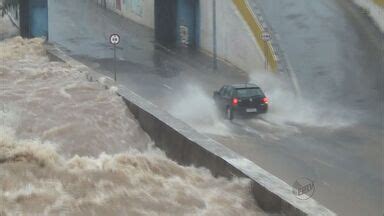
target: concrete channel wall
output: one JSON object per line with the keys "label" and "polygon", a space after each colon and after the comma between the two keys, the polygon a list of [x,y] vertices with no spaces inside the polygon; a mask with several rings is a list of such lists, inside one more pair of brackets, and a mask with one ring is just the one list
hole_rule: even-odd
{"label": "concrete channel wall", "polygon": [[[166,153],[168,157],[183,165],[191,165],[208,168],[214,176],[221,176],[229,178],[236,176],[250,178],[252,186],[252,193],[259,206],[266,212],[277,213],[292,216],[311,215],[322,216],[331,216],[335,214],[312,199],[304,200],[300,200],[296,198],[292,191],[292,187],[245,158],[232,151],[226,147],[206,136],[199,133],[183,122],[175,118],[166,112],[123,86],[118,86],[117,94],[121,96],[142,127],[150,136],[154,141],[156,145]],[[46,45],[47,51],[52,60],[58,60],[66,63],[84,73],[89,81],[98,81],[107,88],[110,88],[116,84],[110,79],[92,70],[86,66],[68,56],[62,51],[52,45]]]}

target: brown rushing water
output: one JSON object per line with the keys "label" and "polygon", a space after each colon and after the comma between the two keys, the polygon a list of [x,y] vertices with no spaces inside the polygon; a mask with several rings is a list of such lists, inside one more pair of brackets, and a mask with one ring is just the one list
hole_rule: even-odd
{"label": "brown rushing water", "polygon": [[250,193],[250,185],[247,179],[233,179],[215,178],[205,169],[181,166],[167,158],[164,153],[154,147],[149,137],[141,128],[120,98],[114,92],[103,89],[99,84],[86,81],[83,74],[63,63],[49,61],[40,39],[24,40],[18,37],[0,42],[0,215],[264,215],[257,207]]}

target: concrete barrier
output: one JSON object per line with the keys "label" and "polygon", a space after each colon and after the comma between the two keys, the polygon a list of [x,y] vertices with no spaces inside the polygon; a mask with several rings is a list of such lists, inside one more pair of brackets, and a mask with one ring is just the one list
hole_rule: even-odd
{"label": "concrete barrier", "polygon": [[[175,118],[155,105],[146,100],[123,86],[119,86],[117,92],[124,100],[130,110],[140,123],[142,128],[148,133],[158,147],[164,151],[168,157],[183,165],[191,165],[208,168],[214,176],[221,176],[229,178],[236,176],[250,178],[252,187],[252,193],[259,206],[266,212],[279,213],[290,216],[312,215],[321,216],[330,216],[335,214],[312,199],[304,200],[297,199],[293,193],[292,187],[255,164],[224,146],[208,137],[199,133],[183,122]],[[47,46],[48,53],[51,58],[65,62],[71,66],[76,68],[85,74],[88,80],[93,81],[98,81],[107,88],[111,87],[116,84],[111,79],[107,78],[68,56],[65,53],[53,46]]]}
{"label": "concrete barrier", "polygon": [[[274,49],[273,48],[271,42],[265,42],[264,42],[262,38],[262,33],[264,32],[264,28],[260,23],[257,16],[256,16],[250,8],[247,0],[233,0],[234,3],[245,21],[248,25],[251,31],[259,46],[263,48],[262,50],[268,61],[269,66],[272,68],[272,71],[277,71],[278,63],[278,59]],[[266,46],[265,47],[265,43],[268,45]]]}

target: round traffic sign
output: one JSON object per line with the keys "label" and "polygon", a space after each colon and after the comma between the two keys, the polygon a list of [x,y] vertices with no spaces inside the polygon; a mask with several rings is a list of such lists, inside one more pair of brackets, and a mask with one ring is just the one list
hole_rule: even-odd
{"label": "round traffic sign", "polygon": [[117,45],[120,41],[120,36],[117,34],[112,34],[110,37],[110,43],[114,45]]}
{"label": "round traffic sign", "polygon": [[271,39],[271,35],[267,32],[263,32],[262,35],[262,39],[265,41],[270,41]]}

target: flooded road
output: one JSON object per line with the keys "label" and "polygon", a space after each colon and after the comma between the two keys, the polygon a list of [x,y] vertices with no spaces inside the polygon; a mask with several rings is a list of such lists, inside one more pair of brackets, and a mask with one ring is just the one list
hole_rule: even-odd
{"label": "flooded road", "polygon": [[303,91],[304,97],[314,97],[314,101],[334,100],[338,103],[347,106],[360,106],[364,103],[376,107],[379,96],[383,96],[383,86],[379,84],[383,81],[382,73],[384,68],[383,56],[384,48],[383,33],[375,26],[364,12],[359,10],[346,0],[329,0],[309,2],[304,0],[273,0],[269,1],[249,0],[250,4],[255,8],[263,11],[270,26],[277,35],[281,45],[286,52],[287,57],[290,61],[298,79],[299,84]]}
{"label": "flooded road", "polygon": [[[352,15],[335,1],[283,1],[263,1],[262,6],[271,5],[267,18],[274,19],[284,31],[279,33],[283,46],[297,74],[304,96],[302,100],[296,99],[293,94],[286,89],[278,77],[258,71],[250,71],[246,74],[220,61],[218,71],[212,70],[212,62],[210,58],[194,52],[165,51],[155,46],[153,30],[137,24],[85,0],[81,1],[69,0],[64,1],[52,0],[50,4],[50,41],[57,43],[73,57],[105,75],[113,77],[113,54],[107,36],[112,33],[119,33],[122,39],[117,52],[118,57],[117,72],[118,82],[189,124],[200,132],[206,134],[249,159],[291,185],[299,178],[304,177],[312,179],[315,183],[316,191],[313,198],[340,215],[377,215],[382,212],[383,164],[382,142],[383,138],[382,115],[382,78],[380,56],[380,47],[374,45],[381,39],[374,33],[370,32],[370,23]],[[232,122],[226,121],[216,107],[212,99],[213,90],[218,90],[223,84],[242,83],[251,81],[261,86],[270,100],[270,112],[252,119],[236,119]],[[304,32],[299,37],[288,31],[292,30]],[[320,32],[319,28],[325,27],[336,30]],[[360,29],[361,22],[366,23],[365,27]],[[303,21],[307,28],[301,28]],[[364,39],[369,40],[365,46]]]}
{"label": "flooded road", "polygon": [[40,39],[26,40],[17,37],[12,39],[0,42],[0,58],[2,62],[0,66],[0,122],[0,215],[107,215],[178,215],[182,214],[199,215],[265,215],[257,207],[250,193],[250,182],[245,179],[234,179],[214,178],[207,169],[181,166],[167,158],[164,153],[154,147],[148,136],[142,129],[129,111],[121,98],[112,91],[106,90],[96,82],[88,82],[78,70],[60,62],[50,62]]}
{"label": "flooded road", "polygon": [[[370,19],[364,11],[359,9],[350,0],[326,0],[318,1],[296,0],[248,0],[253,9],[261,11],[272,30],[277,36],[286,56],[290,62],[297,78],[306,107],[311,106],[313,114],[318,117],[313,119],[306,115],[310,111],[302,108],[303,103],[296,103],[297,109],[291,109],[292,113],[285,113],[285,119],[297,121],[301,116],[306,116],[306,122],[314,123],[305,127],[300,123],[301,138],[289,139],[285,142],[300,143],[308,150],[313,148],[316,152],[310,153],[302,153],[299,157],[306,158],[310,155],[316,159],[321,154],[328,157],[320,157],[320,166],[316,166],[319,173],[314,177],[321,182],[320,186],[329,192],[320,195],[318,199],[341,215],[378,215],[383,212],[384,176],[384,152],[383,148],[384,130],[383,124],[384,100],[384,35]],[[279,96],[279,101],[285,101],[290,107],[295,105]],[[305,175],[310,175],[311,171],[307,171]],[[333,186],[334,190],[325,189]],[[341,190],[336,194],[331,191]],[[311,127],[321,127],[315,130]],[[279,106],[285,105],[279,102]]]}

